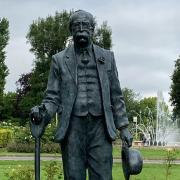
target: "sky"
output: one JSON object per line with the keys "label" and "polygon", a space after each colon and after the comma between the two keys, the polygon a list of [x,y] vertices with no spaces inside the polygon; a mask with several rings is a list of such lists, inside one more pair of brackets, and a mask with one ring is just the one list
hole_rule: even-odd
{"label": "sky", "polygon": [[78,0],[74,1],[68,0],[8,0],[0,0],[0,17],[5,17],[9,20],[10,26],[10,37],[9,44],[6,49],[7,57],[5,62],[9,69],[9,74],[5,88],[6,92],[16,90],[16,84],[15,83],[19,78],[21,74],[30,72],[33,66],[34,55],[29,52],[30,46],[27,42],[26,35],[28,31],[30,24],[39,17],[44,18],[50,15],[54,15],[56,11],[68,10],[66,11],[82,9],[91,13],[95,16],[96,20],[99,25],[104,21],[107,21],[112,30],[112,39],[113,45],[112,49],[115,55],[121,87],[127,87],[134,90],[134,92],[139,93],[143,97],[156,96],[158,90],[163,92],[166,102],[168,102],[171,82],[171,76],[173,72],[175,60],[180,56],[180,25],[179,21],[180,17],[180,0],[105,0]]}

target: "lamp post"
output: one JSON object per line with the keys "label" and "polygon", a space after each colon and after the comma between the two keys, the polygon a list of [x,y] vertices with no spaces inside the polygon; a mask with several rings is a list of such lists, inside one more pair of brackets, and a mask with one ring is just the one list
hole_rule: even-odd
{"label": "lamp post", "polygon": [[135,117],[137,116],[133,117],[133,122],[136,123],[136,141],[137,139],[137,117]]}

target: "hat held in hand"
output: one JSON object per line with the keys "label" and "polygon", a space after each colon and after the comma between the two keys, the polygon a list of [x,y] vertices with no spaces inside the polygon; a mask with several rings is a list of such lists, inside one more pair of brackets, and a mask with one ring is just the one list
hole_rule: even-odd
{"label": "hat held in hand", "polygon": [[125,180],[129,180],[131,174],[132,175],[136,175],[140,173],[142,169],[143,165],[143,159],[139,151],[131,148],[128,148],[127,144],[124,142],[123,141],[122,152],[121,150],[122,162],[123,171],[125,179]]}

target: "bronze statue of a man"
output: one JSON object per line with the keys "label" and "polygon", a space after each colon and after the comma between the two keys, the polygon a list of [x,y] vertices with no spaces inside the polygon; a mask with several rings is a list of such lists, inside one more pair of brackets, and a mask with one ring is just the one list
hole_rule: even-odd
{"label": "bronze statue of a man", "polygon": [[47,87],[46,95],[40,106],[35,106],[31,111],[31,117],[33,117],[34,123],[38,125],[42,123],[45,127],[49,122],[56,112],[59,114],[59,124],[58,124],[55,136],[55,141],[61,144],[64,173],[64,180],[86,180],[86,169],[88,169],[89,179],[92,180],[112,180],[112,141],[115,140],[117,129],[119,130],[121,139],[127,143],[130,148],[132,141],[132,137],[128,129],[128,120],[120,84],[118,79],[118,75],[113,52],[101,48],[93,44],[92,39],[95,26],[95,22],[93,16],[89,13],[82,10],[78,10],[72,14],[70,18],[69,29],[73,37],[74,44],[53,56]]}

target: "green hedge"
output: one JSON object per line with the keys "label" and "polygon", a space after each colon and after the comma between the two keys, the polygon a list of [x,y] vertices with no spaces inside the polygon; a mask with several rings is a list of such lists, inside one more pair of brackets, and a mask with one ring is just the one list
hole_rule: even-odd
{"label": "green hedge", "polygon": [[[8,152],[13,152],[26,153],[30,153],[34,152],[35,144],[33,143],[18,143],[12,142],[8,144],[6,149],[7,149]],[[60,153],[60,145],[56,143],[49,143],[45,144],[41,144],[41,153]]]}
{"label": "green hedge", "polygon": [[0,128],[0,147],[6,147],[8,143],[12,140],[13,135],[13,131],[10,129]]}

